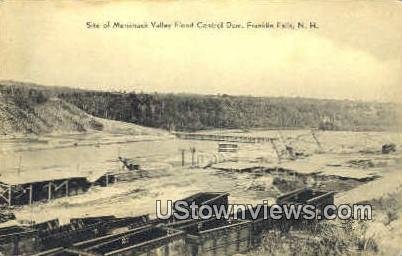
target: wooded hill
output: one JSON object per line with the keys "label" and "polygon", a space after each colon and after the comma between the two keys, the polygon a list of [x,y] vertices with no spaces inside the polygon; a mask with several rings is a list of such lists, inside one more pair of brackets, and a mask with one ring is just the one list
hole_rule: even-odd
{"label": "wooded hill", "polygon": [[233,128],[242,129],[257,128],[272,129],[317,128],[339,130],[383,130],[396,129],[400,108],[399,104],[389,103],[359,102],[346,100],[327,100],[303,98],[234,96],[226,95],[204,95],[119,92],[93,91],[60,87],[48,87],[32,84],[9,81],[2,81],[0,85],[1,96],[3,103],[11,102],[22,109],[28,111],[38,104],[42,104],[52,98],[58,98],[77,107],[94,116],[147,126],[172,130],[194,130],[218,128]]}

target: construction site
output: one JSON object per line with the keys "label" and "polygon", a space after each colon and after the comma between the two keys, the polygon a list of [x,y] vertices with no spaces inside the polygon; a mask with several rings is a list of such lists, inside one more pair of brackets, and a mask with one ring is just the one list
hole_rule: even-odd
{"label": "construction site", "polygon": [[402,91],[401,61],[402,1],[207,1],[104,1],[0,0],[0,225],[0,256],[283,256],[402,256]]}
{"label": "construction site", "polygon": [[[392,143],[396,139],[388,134],[345,133],[343,139],[335,132],[306,130],[299,131],[236,132],[238,131],[187,133],[177,133],[151,141],[142,141],[103,145],[98,142],[80,140],[81,146],[70,140],[71,146],[36,150],[8,152],[8,156],[12,155],[19,165],[0,175],[1,188],[2,222],[0,230],[0,252],[4,255],[232,255],[237,253],[255,255],[268,236],[278,232],[295,239],[311,242],[308,235],[301,236],[296,234],[308,232],[318,222],[304,223],[289,220],[275,221],[265,219],[260,215],[256,220],[246,213],[246,219],[238,220],[231,217],[226,219],[191,220],[159,219],[155,216],[155,200],[183,200],[201,205],[209,204],[226,205],[233,203],[256,203],[265,200],[271,204],[313,204],[320,207],[330,204],[352,204],[369,201],[401,188],[398,178],[387,184],[385,190],[370,191],[371,184],[377,183],[377,189],[396,172],[400,163],[399,146]],[[37,156],[50,152],[56,158],[49,169],[47,161],[41,162]],[[76,152],[73,158],[64,159],[63,155],[69,155]],[[5,167],[12,165],[8,157]],[[360,148],[356,141],[356,135],[361,142]],[[41,170],[30,171],[28,166]]]}

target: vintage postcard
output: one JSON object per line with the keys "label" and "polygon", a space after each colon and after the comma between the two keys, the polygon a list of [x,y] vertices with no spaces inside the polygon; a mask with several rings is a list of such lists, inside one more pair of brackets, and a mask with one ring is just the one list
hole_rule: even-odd
{"label": "vintage postcard", "polygon": [[402,1],[317,1],[276,0],[272,1],[144,1],[0,0],[0,255],[82,256],[153,255],[163,256],[244,255],[402,255],[402,242]]}

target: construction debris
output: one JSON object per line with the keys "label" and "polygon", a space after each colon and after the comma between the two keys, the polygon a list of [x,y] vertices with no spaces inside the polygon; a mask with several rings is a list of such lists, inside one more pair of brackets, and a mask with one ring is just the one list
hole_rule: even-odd
{"label": "construction debris", "polygon": [[388,154],[394,152],[396,152],[396,145],[392,143],[390,144],[386,144],[382,145],[382,153],[384,154]]}
{"label": "construction debris", "polygon": [[131,171],[138,170],[139,170],[140,166],[135,160],[127,158],[124,158],[120,156],[119,155],[118,160],[123,163],[124,167]]}

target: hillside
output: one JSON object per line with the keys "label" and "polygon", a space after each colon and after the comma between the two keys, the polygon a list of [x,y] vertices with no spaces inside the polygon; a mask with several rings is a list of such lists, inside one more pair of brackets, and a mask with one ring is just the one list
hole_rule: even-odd
{"label": "hillside", "polygon": [[233,128],[242,129],[257,128],[272,129],[319,128],[337,130],[388,130],[397,129],[401,109],[399,105],[392,103],[358,102],[346,100],[328,100],[297,98],[278,98],[245,96],[211,95],[160,94],[93,91],[60,87],[47,87],[38,85],[3,80],[0,84],[1,97],[0,102],[0,110],[1,120],[7,120],[0,126],[5,132],[15,131],[39,133],[43,131],[47,132],[55,130],[66,131],[81,131],[102,129],[101,122],[95,117],[133,123],[144,126],[172,130],[194,130],[220,128],[229,129]]}
{"label": "hillside", "polygon": [[102,131],[112,133],[136,135],[161,135],[167,133],[160,130],[140,126],[116,121],[103,119],[89,115],[79,108],[56,97],[51,97],[35,103],[31,102],[25,106],[22,106],[9,97],[0,96],[0,134],[4,135],[11,134],[33,134],[56,133],[70,133],[79,132]]}

